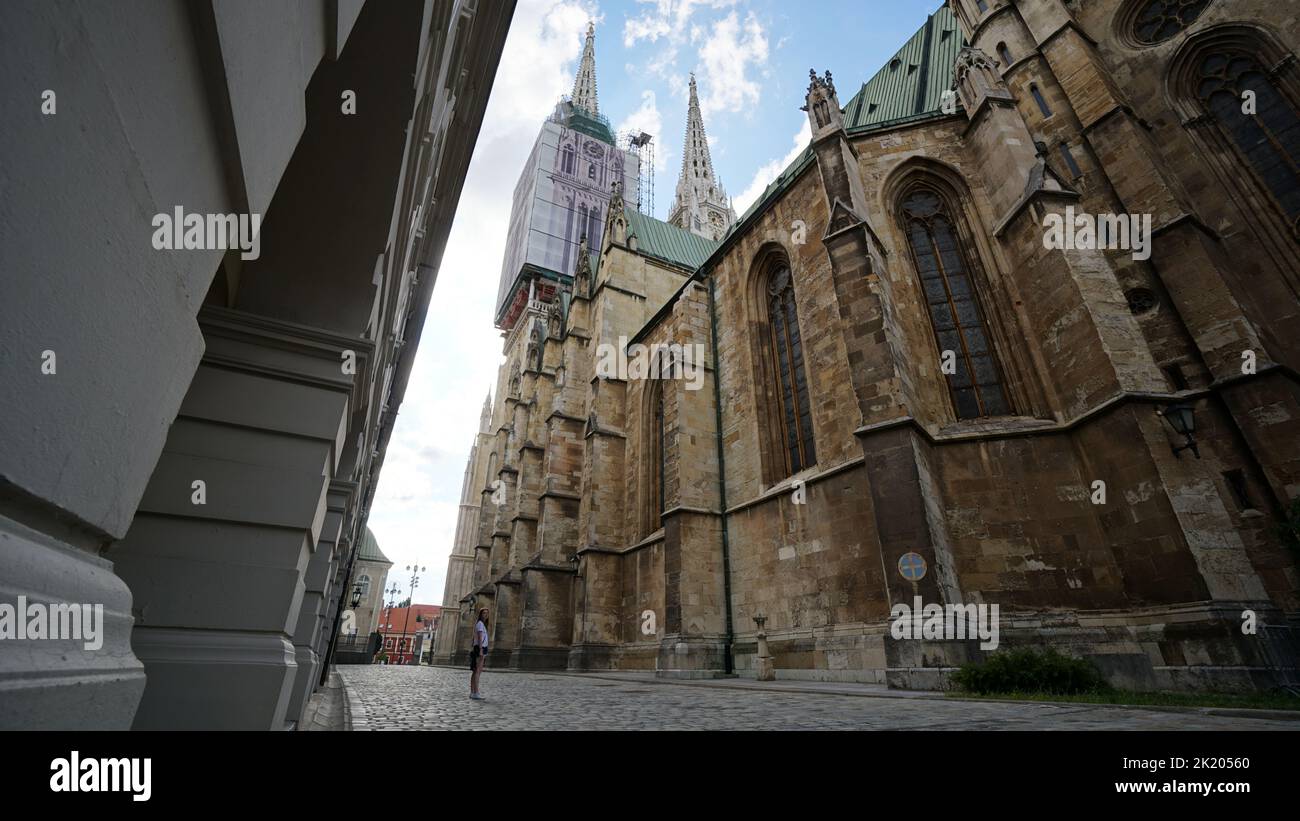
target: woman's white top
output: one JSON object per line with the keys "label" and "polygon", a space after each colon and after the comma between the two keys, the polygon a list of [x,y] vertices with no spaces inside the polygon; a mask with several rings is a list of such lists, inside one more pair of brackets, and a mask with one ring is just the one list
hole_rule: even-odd
{"label": "woman's white top", "polygon": [[488,645],[488,638],[487,631],[482,621],[480,621],[476,623],[476,629],[475,646],[480,647],[486,652]]}

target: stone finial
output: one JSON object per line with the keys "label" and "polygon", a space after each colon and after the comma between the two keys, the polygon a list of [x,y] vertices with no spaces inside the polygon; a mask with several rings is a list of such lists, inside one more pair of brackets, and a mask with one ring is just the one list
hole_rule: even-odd
{"label": "stone finial", "polygon": [[622,182],[621,178],[616,178],[611,186],[611,194],[608,213],[609,241],[616,245],[625,245],[627,240],[627,224],[626,211],[623,197]]}
{"label": "stone finial", "polygon": [[987,97],[1012,102],[1013,98],[1002,79],[992,58],[980,49],[968,46],[962,49],[955,62],[954,76],[957,92],[966,111],[973,114]]}
{"label": "stone finial", "polygon": [[[819,77],[814,69],[810,67],[809,74],[810,80],[806,95],[811,95],[814,90],[820,88],[824,88],[831,96],[836,96],[836,90],[833,81],[832,71],[827,70],[823,76]],[[806,108],[801,108],[801,110],[806,110]]]}
{"label": "stone finial", "polygon": [[590,250],[587,236],[584,232],[581,237],[574,274],[575,295],[584,298],[590,298],[591,273],[590,258]]}
{"label": "stone finial", "polygon": [[806,94],[805,104],[800,108],[809,114],[814,140],[828,133],[843,129],[843,117],[835,89],[831,72],[828,70],[823,77],[819,77],[814,69],[809,70],[810,81]]}

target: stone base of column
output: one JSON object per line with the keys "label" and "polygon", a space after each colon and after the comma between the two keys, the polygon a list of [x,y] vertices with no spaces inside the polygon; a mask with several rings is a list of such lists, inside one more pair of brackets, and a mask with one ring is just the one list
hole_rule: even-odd
{"label": "stone base of column", "polygon": [[572,646],[569,650],[568,657],[567,669],[576,671],[593,670],[611,670],[618,669],[617,660],[619,649],[617,645],[607,644],[585,643]]}
{"label": "stone base of column", "polygon": [[313,647],[295,646],[295,660],[297,668],[292,685],[290,699],[286,713],[286,729],[293,729],[301,719],[308,699],[315,688],[320,672],[320,660]]}
{"label": "stone base of column", "polygon": [[726,644],[722,639],[693,637],[668,636],[661,641],[656,666],[656,676],[662,678],[703,679],[726,676]]}
{"label": "stone base of column", "polygon": [[521,647],[513,652],[513,664],[517,669],[526,670],[565,670],[568,663],[569,657],[569,647]]}
{"label": "stone base of column", "polygon": [[10,638],[0,641],[0,730],[128,730],[145,688],[144,667],[131,650],[131,595],[124,581],[115,574],[112,563],[59,541],[0,515],[0,567],[4,568],[0,601],[16,607],[22,595],[28,604],[80,604],[103,605],[103,620],[95,649],[88,649],[84,640],[21,639]]}
{"label": "stone base of column", "polygon": [[172,729],[189,730],[283,730],[297,667],[294,647],[284,635],[238,632],[137,627],[131,640],[136,654],[148,667],[148,683],[132,728],[138,730]]}
{"label": "stone base of column", "polygon": [[[1070,656],[1086,658],[1112,687],[1134,691],[1222,692],[1264,692],[1297,675],[1295,668],[1285,669],[1285,658],[1294,666],[1297,631],[1287,625],[1280,612],[1266,602],[1196,602],[1187,604],[1129,610],[1035,613],[1017,613],[1014,621],[1003,618],[998,634],[998,651],[1014,648],[1051,648]],[[995,650],[981,650],[979,640],[895,640],[887,631],[882,635],[887,661],[886,682],[890,688],[928,690],[951,689],[950,676],[964,663],[980,661]],[[1242,635],[1242,612],[1251,609],[1257,614],[1256,635]]]}

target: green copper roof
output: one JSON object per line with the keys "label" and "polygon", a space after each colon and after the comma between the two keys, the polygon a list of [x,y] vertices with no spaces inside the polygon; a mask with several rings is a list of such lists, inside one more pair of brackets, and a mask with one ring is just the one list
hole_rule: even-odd
{"label": "green copper roof", "polygon": [[610,145],[615,145],[616,141],[607,118],[602,115],[589,112],[584,108],[570,103],[568,107],[567,126],[572,129],[596,138]]}
{"label": "green copper roof", "polygon": [[638,253],[656,258],[693,271],[703,264],[719,244],[690,232],[637,211],[626,207],[629,235],[636,235],[638,243]]}
{"label": "green copper roof", "polygon": [[357,560],[377,562],[392,564],[390,560],[383,554],[371,529],[367,525],[361,539]]}
{"label": "green copper roof", "polygon": [[940,113],[945,90],[953,88],[954,61],[965,44],[955,16],[946,4],[930,16],[925,23],[878,73],[865,83],[844,109],[845,128],[850,132],[856,129],[882,125]]}

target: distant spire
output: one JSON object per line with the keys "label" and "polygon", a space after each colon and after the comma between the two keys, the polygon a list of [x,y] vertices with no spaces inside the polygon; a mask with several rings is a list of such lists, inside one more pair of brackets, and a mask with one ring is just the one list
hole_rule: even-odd
{"label": "distant spire", "polygon": [[481,412],[480,423],[480,433],[490,433],[492,409],[492,402],[491,387],[489,386],[488,392]]}
{"label": "distant spire", "polygon": [[673,206],[668,221],[695,234],[718,240],[736,219],[727,195],[714,171],[698,98],[696,81],[693,72],[690,77],[688,115],[682,155],[682,165]]}
{"label": "distant spire", "polygon": [[593,114],[599,114],[598,106],[594,48],[594,23],[589,22],[582,57],[575,80],[571,98],[573,105],[584,109]]}

